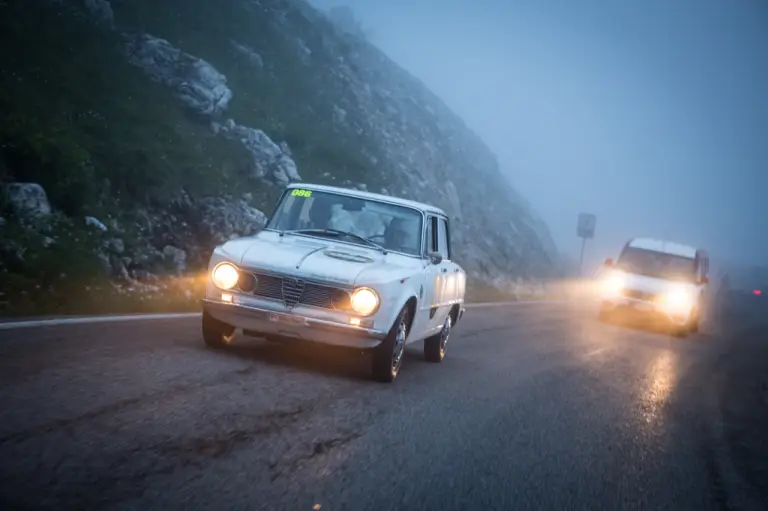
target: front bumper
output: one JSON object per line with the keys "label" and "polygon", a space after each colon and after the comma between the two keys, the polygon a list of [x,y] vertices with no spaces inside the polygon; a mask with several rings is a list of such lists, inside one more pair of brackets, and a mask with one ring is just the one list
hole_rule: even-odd
{"label": "front bumper", "polygon": [[387,335],[386,331],[352,325],[335,320],[312,317],[306,309],[297,307],[295,311],[280,310],[248,304],[230,303],[206,298],[202,300],[203,310],[218,320],[235,327],[267,337],[291,338],[325,344],[355,348],[373,348],[379,345]]}
{"label": "front bumper", "polygon": [[644,314],[665,319],[677,325],[683,325],[689,321],[691,314],[693,310],[686,313],[671,313],[661,305],[655,302],[627,297],[625,296],[610,298],[604,298],[602,304],[605,309],[620,311],[636,314]]}

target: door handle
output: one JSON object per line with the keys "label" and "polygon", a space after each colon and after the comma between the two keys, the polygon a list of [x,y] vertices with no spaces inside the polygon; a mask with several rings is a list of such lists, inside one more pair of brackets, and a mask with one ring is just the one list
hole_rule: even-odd
{"label": "door handle", "polygon": [[455,268],[454,271],[455,272],[459,272],[459,268]]}
{"label": "door handle", "polygon": [[443,272],[447,272],[447,268],[442,268],[441,272],[442,271]]}

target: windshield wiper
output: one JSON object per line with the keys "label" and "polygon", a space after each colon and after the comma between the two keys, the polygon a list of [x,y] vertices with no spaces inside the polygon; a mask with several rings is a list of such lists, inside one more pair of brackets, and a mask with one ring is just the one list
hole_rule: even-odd
{"label": "windshield wiper", "polygon": [[387,254],[386,248],[360,235],[351,232],[335,229],[320,229],[314,228],[312,229],[304,229],[283,231],[286,233],[295,234],[333,235],[338,236],[346,236],[354,238],[376,248],[384,254]]}

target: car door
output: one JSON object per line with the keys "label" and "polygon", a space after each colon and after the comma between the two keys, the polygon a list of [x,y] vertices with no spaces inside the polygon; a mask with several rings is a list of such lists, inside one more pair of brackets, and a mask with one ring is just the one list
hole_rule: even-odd
{"label": "car door", "polygon": [[442,216],[435,217],[437,238],[437,247],[436,251],[443,260],[436,266],[435,289],[435,298],[431,312],[432,318],[432,326],[438,330],[442,327],[456,297],[456,291],[458,279],[458,266],[451,262],[450,243],[450,238],[447,218]]}
{"label": "car door", "polygon": [[435,329],[435,321],[433,309],[440,299],[440,290],[436,285],[439,281],[438,276],[442,273],[440,265],[433,264],[428,254],[437,252],[438,243],[437,234],[437,218],[429,214],[426,218],[425,238],[423,245],[422,261],[423,281],[419,296],[417,314],[414,322],[412,334],[408,338],[419,339],[431,335]]}
{"label": "car door", "polygon": [[452,305],[463,302],[466,284],[466,274],[460,266],[452,260],[452,252],[451,239],[450,222],[446,217],[438,221],[443,224],[442,230],[445,235],[439,235],[439,240],[443,238],[447,255],[443,261],[446,265],[446,272],[448,275],[448,282],[445,294],[445,305],[449,313]]}

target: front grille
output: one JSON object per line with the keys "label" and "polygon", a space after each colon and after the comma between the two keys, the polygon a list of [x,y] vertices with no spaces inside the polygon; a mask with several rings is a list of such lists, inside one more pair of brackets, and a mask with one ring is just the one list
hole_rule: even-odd
{"label": "front grille", "polygon": [[254,289],[246,291],[256,296],[269,299],[281,301],[288,307],[293,307],[298,304],[334,310],[343,310],[347,308],[349,303],[349,294],[346,290],[330,286],[323,285],[292,277],[286,277],[260,273],[253,273],[257,280]]}
{"label": "front grille", "polygon": [[650,293],[642,291],[627,289],[623,290],[623,295],[629,298],[640,300],[649,301],[654,301],[656,297],[655,293]]}
{"label": "front grille", "polygon": [[305,289],[306,281],[299,279],[288,277],[284,277],[282,280],[282,297],[286,306],[291,307],[295,306],[301,299]]}

